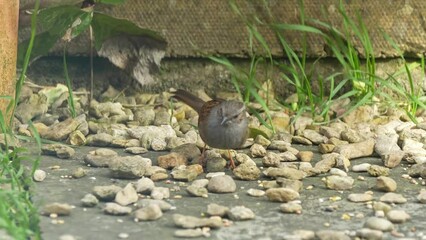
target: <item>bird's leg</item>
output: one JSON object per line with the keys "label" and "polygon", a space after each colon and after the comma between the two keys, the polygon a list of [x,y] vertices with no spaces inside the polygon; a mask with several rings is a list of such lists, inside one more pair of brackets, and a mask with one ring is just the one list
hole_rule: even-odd
{"label": "bird's leg", "polygon": [[204,169],[206,166],[206,158],[207,160],[206,153],[207,155],[206,150],[206,144],[204,144],[204,146],[202,150],[201,155],[199,159],[200,166],[201,165]]}
{"label": "bird's leg", "polygon": [[232,157],[231,151],[229,149],[228,151],[230,163],[230,169],[235,169],[236,166]]}

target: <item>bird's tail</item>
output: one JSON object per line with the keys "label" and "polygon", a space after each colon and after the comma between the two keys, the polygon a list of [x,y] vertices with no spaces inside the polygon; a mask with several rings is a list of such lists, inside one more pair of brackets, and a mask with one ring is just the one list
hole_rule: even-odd
{"label": "bird's tail", "polygon": [[176,89],[178,90],[172,90],[170,91],[173,95],[174,98],[185,103],[198,112],[200,112],[203,105],[204,105],[205,101],[204,101],[198,97],[186,91],[181,89]]}

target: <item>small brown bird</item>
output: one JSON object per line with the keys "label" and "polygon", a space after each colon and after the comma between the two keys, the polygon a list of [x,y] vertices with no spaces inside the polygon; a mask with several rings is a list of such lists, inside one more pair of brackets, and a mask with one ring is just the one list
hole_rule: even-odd
{"label": "small brown bird", "polygon": [[188,105],[195,110],[196,110],[199,115],[198,124],[199,134],[204,142],[212,148],[227,149],[230,156],[230,163],[232,168],[234,168],[235,164],[231,156],[229,149],[236,149],[241,147],[245,142],[248,136],[248,120],[246,114],[245,104],[239,101],[217,99],[206,102],[194,95],[184,90],[179,89],[174,92],[174,97]]}

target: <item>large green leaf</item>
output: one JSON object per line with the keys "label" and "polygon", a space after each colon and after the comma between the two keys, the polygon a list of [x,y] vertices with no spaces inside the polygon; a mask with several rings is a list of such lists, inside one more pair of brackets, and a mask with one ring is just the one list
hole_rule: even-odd
{"label": "large green leaf", "polygon": [[[66,39],[70,40],[80,34],[91,25],[92,12],[83,11],[77,7],[73,6],[59,6],[40,10],[38,17],[42,32],[36,36],[32,52],[31,59],[47,54],[57,41],[63,37],[67,33]],[[18,47],[18,65],[22,65],[24,56],[29,43],[29,39],[20,43]]]}
{"label": "large green leaf", "polygon": [[[30,59],[34,59],[38,57],[46,54],[54,45],[61,36],[54,36],[49,33],[51,32],[44,32],[42,33],[37,35],[34,41]],[[30,41],[30,39],[27,39],[19,44],[18,49],[17,63],[19,67],[22,67],[24,60],[25,55]]]}
{"label": "large green leaf", "polygon": [[95,12],[93,17],[92,24],[94,34],[95,38],[95,47],[98,51],[100,49],[104,41],[110,38],[123,35],[133,36],[148,37],[158,41],[164,43],[166,42],[164,38],[154,31],[148,29],[144,29],[139,27],[135,24],[127,20],[114,18],[110,16],[103,14]]}

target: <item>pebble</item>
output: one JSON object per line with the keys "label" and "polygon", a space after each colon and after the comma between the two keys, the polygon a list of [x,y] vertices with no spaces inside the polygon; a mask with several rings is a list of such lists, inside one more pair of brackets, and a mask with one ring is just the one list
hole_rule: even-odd
{"label": "pebble", "polygon": [[104,148],[100,148],[93,151],[90,151],[84,158],[84,162],[89,165],[95,167],[108,167],[110,163],[114,157],[118,156],[118,153],[110,149]]}
{"label": "pebble", "polygon": [[386,232],[392,231],[394,229],[394,225],[389,221],[387,219],[375,217],[369,217],[364,224],[364,227],[375,230]]}
{"label": "pebble", "polygon": [[110,172],[113,177],[121,179],[121,178],[125,179],[129,179],[140,178],[145,174],[147,168],[152,165],[150,158],[144,158],[138,155],[133,156],[118,156],[114,158],[109,165]]}
{"label": "pebble", "polygon": [[76,240],[76,239],[73,235],[67,234],[62,234],[64,235],[60,235],[58,239],[61,240]]}
{"label": "pebble", "polygon": [[352,167],[352,171],[355,172],[367,172],[371,165],[370,163],[364,163],[356,165],[355,165]]}
{"label": "pebble", "polygon": [[270,181],[262,181],[259,185],[259,186],[265,188],[263,189],[277,188],[282,187],[274,180]]}
{"label": "pebble", "polygon": [[426,163],[421,163],[423,164],[415,164],[410,167],[408,171],[409,176],[414,177],[420,177],[424,179],[426,178]]}
{"label": "pebble", "polygon": [[373,199],[373,195],[368,193],[353,193],[348,195],[348,200],[352,202],[365,202],[372,201]]}
{"label": "pebble", "polygon": [[271,188],[266,190],[266,195],[268,199],[268,200],[278,202],[289,202],[299,198],[299,194],[298,192],[293,190],[294,189],[286,188]]}
{"label": "pebble", "polygon": [[389,174],[389,168],[377,165],[371,165],[367,170],[367,171],[370,175],[374,177],[383,176],[388,176]]}
{"label": "pebble", "polygon": [[231,193],[236,191],[236,184],[234,180],[228,175],[220,175],[211,178],[207,186],[208,191],[214,193]]}
{"label": "pebble", "polygon": [[43,207],[42,214],[46,216],[48,216],[52,214],[56,214],[59,216],[67,216],[71,214],[72,206],[66,203],[59,203],[55,202],[55,203],[48,204]]}
{"label": "pebble", "polygon": [[250,155],[253,157],[262,157],[266,156],[266,151],[265,147],[257,143],[253,144],[250,148]]}
{"label": "pebble", "polygon": [[286,151],[282,153],[279,153],[279,157],[280,155],[281,162],[294,162],[298,160],[298,157],[292,152],[290,151]]}
{"label": "pebble", "polygon": [[411,216],[403,210],[389,210],[386,215],[387,219],[393,223],[403,223],[407,221],[411,218]]}
{"label": "pebble", "polygon": [[254,212],[250,209],[244,206],[237,206],[233,207],[227,211],[227,216],[233,221],[241,221],[250,220],[255,218],[255,216]]}
{"label": "pebble", "polygon": [[367,157],[372,155],[374,151],[375,140],[371,138],[357,143],[353,143],[345,145],[340,145],[335,147],[333,151],[337,153],[339,153],[343,155],[349,159],[353,159],[363,157]]}
{"label": "pebble", "polygon": [[380,201],[387,203],[393,203],[400,204],[408,202],[406,201],[408,200],[401,195],[402,194],[398,194],[390,192],[385,194],[380,198]]}
{"label": "pebble", "polygon": [[300,214],[302,211],[302,207],[300,203],[296,202],[290,202],[288,203],[284,203],[280,205],[280,210],[284,213],[293,213]]}
{"label": "pebble", "polygon": [[322,159],[316,163],[314,167],[318,172],[322,173],[326,173],[330,171],[330,169],[336,166],[336,158],[340,155],[335,153],[329,153],[331,154],[326,154],[322,155]]}
{"label": "pebble", "polygon": [[142,147],[137,147],[137,146],[135,147],[129,147],[125,148],[125,152],[126,152],[137,155],[139,154],[143,154],[148,152],[148,150],[147,149]]}
{"label": "pebble", "polygon": [[344,171],[340,169],[336,168],[331,168],[329,172],[331,175],[335,175],[343,177],[346,177],[347,175],[348,174]]}
{"label": "pebble", "polygon": [[139,198],[137,193],[132,183],[128,183],[125,187],[118,192],[117,193],[115,197],[115,202],[116,202],[121,205],[125,206],[136,202],[138,199]]}
{"label": "pebble", "polygon": [[90,146],[105,147],[110,146],[114,138],[113,136],[107,133],[96,133],[98,134],[89,135],[86,140],[86,144]]}
{"label": "pebble", "polygon": [[259,144],[265,147],[265,148],[269,148],[268,147],[271,143],[271,141],[262,135],[260,134],[256,136],[254,140],[254,143]]}
{"label": "pebble", "polygon": [[209,180],[207,179],[197,179],[193,181],[191,185],[199,187],[207,187]]}
{"label": "pebble", "polygon": [[118,186],[114,185],[110,185],[106,186],[95,186],[92,191],[95,196],[100,200],[105,201],[109,201],[114,200],[117,193],[118,192],[122,190],[122,188]]}
{"label": "pebble", "polygon": [[260,197],[265,196],[266,192],[265,194],[265,191],[258,189],[251,188],[247,190],[247,194],[250,196],[256,197]]}
{"label": "pebble", "polygon": [[335,147],[335,145],[326,143],[323,143],[318,146],[318,148],[319,152],[323,154],[325,154],[333,152],[333,151]]}
{"label": "pebble", "polygon": [[316,145],[320,145],[318,144],[324,143],[327,141],[327,137],[325,137],[316,131],[314,130],[308,129],[306,129],[302,131],[302,136],[309,140],[311,142],[315,144]]}
{"label": "pebble", "polygon": [[158,173],[166,173],[167,175],[167,170],[158,166],[150,166],[148,167],[147,167],[146,171],[144,175],[144,176],[149,177],[151,177],[153,174]]}
{"label": "pebble", "polygon": [[40,169],[36,169],[38,170],[35,170],[33,176],[33,180],[37,182],[41,182],[44,181],[47,175],[45,171]]}
{"label": "pebble", "polygon": [[119,239],[125,239],[129,238],[130,235],[127,233],[119,233],[118,236]]}
{"label": "pebble", "polygon": [[313,159],[314,153],[311,151],[299,151],[297,155],[296,156],[300,161],[305,162],[309,162]]}
{"label": "pebble", "polygon": [[344,176],[330,175],[332,176],[327,176],[324,181],[325,184],[328,189],[339,190],[347,190],[352,189],[354,181],[354,180],[352,177],[348,176]]}
{"label": "pebble", "polygon": [[75,179],[78,179],[83,177],[87,175],[88,172],[89,171],[82,168],[83,167],[79,167],[77,168],[71,173],[71,177]]}
{"label": "pebble", "polygon": [[165,169],[171,169],[178,166],[183,165],[187,165],[187,158],[183,155],[179,153],[173,152],[168,154],[160,156],[157,159],[157,165]]}
{"label": "pebble", "polygon": [[128,128],[127,132],[131,138],[140,139],[142,143],[144,140],[142,139],[151,139],[158,138],[164,140],[164,144],[165,143],[167,138],[176,137],[176,133],[172,127],[168,123],[167,125],[155,126],[139,126],[132,128]]}
{"label": "pebble", "polygon": [[146,198],[147,199],[140,199],[136,204],[137,207],[142,208],[146,207],[150,205],[158,205],[162,211],[167,211],[172,209],[173,207],[171,204],[163,200],[158,200]]}
{"label": "pebble", "polygon": [[189,162],[193,162],[198,159],[201,155],[201,152],[197,145],[193,143],[186,143],[172,149],[171,152],[175,152],[180,154],[184,156],[187,160]]}
{"label": "pebble", "polygon": [[304,178],[307,175],[304,172],[297,169],[287,167],[273,168],[275,167],[270,167],[263,171],[263,172],[266,176],[274,178],[282,177],[284,178],[296,180],[300,180]]}
{"label": "pebble", "polygon": [[190,168],[185,165],[181,165],[176,167],[171,171],[171,173],[170,174],[174,180],[181,181],[190,182],[194,180],[195,180],[199,173],[195,168]]}
{"label": "pebble", "polygon": [[135,185],[135,188],[137,193],[150,194],[152,190],[155,186],[155,183],[149,178],[143,177],[137,181]]}
{"label": "pebble", "polygon": [[293,136],[292,141],[293,143],[297,143],[305,145],[312,145],[313,143],[308,139],[304,137],[300,136]]}
{"label": "pebble", "polygon": [[283,140],[272,140],[270,145],[268,147],[269,150],[277,150],[283,152],[287,150],[287,146],[288,147],[292,145],[288,142]]}
{"label": "pebble", "polygon": [[210,179],[216,176],[221,176],[225,175],[225,172],[210,172],[206,174],[206,179]]}
{"label": "pebble", "polygon": [[363,239],[383,239],[383,233],[382,231],[368,228],[363,228],[356,230],[356,236]]}
{"label": "pebble", "polygon": [[208,157],[206,160],[206,171],[210,173],[211,172],[219,172],[224,171],[225,167],[226,167],[227,161],[223,158],[219,156],[220,157]]}
{"label": "pebble", "polygon": [[122,206],[116,203],[108,202],[110,203],[106,203],[104,209],[103,207],[103,211],[107,214],[112,215],[116,215],[118,216],[122,215],[126,215],[130,214],[132,210],[130,207]]}
{"label": "pebble", "polygon": [[220,205],[213,203],[211,203],[207,205],[207,214],[210,216],[217,216],[224,217],[227,213],[229,209],[228,207]]}
{"label": "pebble", "polygon": [[163,214],[159,205],[153,204],[154,205],[149,205],[145,207],[139,209],[135,211],[134,215],[135,217],[135,219],[143,221],[151,221],[156,220],[162,217]]}
{"label": "pebble", "polygon": [[397,185],[396,181],[389,177],[383,176],[379,176],[378,178],[377,176],[375,188],[380,191],[388,192],[392,192],[396,191],[397,187]]}
{"label": "pebble", "polygon": [[350,143],[355,143],[359,142],[363,140],[362,136],[360,135],[358,131],[352,129],[348,129],[343,131],[342,131],[340,135],[342,140],[346,141]]}
{"label": "pebble", "polygon": [[260,169],[256,166],[256,163],[252,160],[248,160],[241,164],[236,167],[233,171],[234,174],[237,179],[246,180],[255,180],[259,178],[261,174],[261,173]]}
{"label": "pebble", "polygon": [[281,160],[281,156],[277,153],[273,152],[267,152],[266,156],[263,157],[262,162],[263,166],[266,167],[278,167],[278,164],[279,166]]}
{"label": "pebble", "polygon": [[299,180],[295,180],[283,178],[278,178],[277,180],[276,178],[276,183],[277,183],[279,187],[285,188],[289,188],[294,190],[295,191],[300,192],[303,187],[303,182]]}
{"label": "pebble", "polygon": [[222,219],[221,217],[215,216],[208,218],[200,218],[178,214],[173,214],[173,221],[176,226],[183,228],[193,228],[202,227],[219,228],[223,226]]}
{"label": "pebble", "polygon": [[157,172],[153,174],[150,177],[151,180],[155,182],[156,182],[168,179],[169,177],[169,175],[167,173],[163,172]]}
{"label": "pebble", "polygon": [[170,197],[170,192],[169,188],[165,187],[154,187],[151,192],[150,196],[154,199],[159,200],[165,199]]}
{"label": "pebble", "polygon": [[328,138],[340,138],[341,131],[339,131],[331,127],[325,126],[320,126],[319,131],[319,133],[323,135]]}
{"label": "pebble", "polygon": [[381,158],[383,162],[384,166],[388,167],[389,168],[393,168],[399,165],[402,160],[406,154],[404,151],[402,151],[398,150],[398,151],[391,152],[387,154],[381,155]]}
{"label": "pebble", "polygon": [[208,196],[208,191],[206,187],[200,187],[195,185],[191,185],[187,187],[186,190],[191,196],[207,198]]}
{"label": "pebble", "polygon": [[83,207],[95,207],[99,202],[99,200],[92,194],[89,193],[85,195],[80,201]]}
{"label": "pebble", "polygon": [[315,232],[310,230],[301,229],[299,230],[294,230],[293,232],[293,236],[290,236],[289,240],[293,239],[310,240],[315,238]]}
{"label": "pebble", "polygon": [[174,232],[174,236],[180,238],[191,238],[206,237],[210,237],[210,235],[209,230],[206,231],[200,228],[195,228],[197,229],[185,229],[177,230]]}
{"label": "pebble", "polygon": [[392,209],[393,208],[389,205],[383,202],[374,202],[372,208],[376,211],[384,211],[382,212],[386,213]]}
{"label": "pebble", "polygon": [[72,148],[68,146],[61,144],[43,144],[42,147],[42,154],[49,155],[57,156],[59,158],[64,159],[68,159],[75,155],[75,150]]}
{"label": "pebble", "polygon": [[426,189],[421,189],[419,194],[417,196],[417,200],[421,203],[426,204]]}
{"label": "pebble", "polygon": [[[242,153],[236,153],[235,156],[234,160],[237,165],[240,164],[242,164],[249,161],[249,162],[253,162],[252,158],[246,154]],[[227,156],[228,156],[227,152],[226,155]],[[231,152],[232,154],[232,151]]]}
{"label": "pebble", "polygon": [[344,156],[340,154],[336,157],[336,163],[335,167],[337,168],[344,169],[347,173],[349,170],[349,168],[351,164],[349,159]]}
{"label": "pebble", "polygon": [[82,114],[74,118],[69,118],[61,122],[59,122],[55,123],[47,128],[47,129],[43,131],[39,131],[41,137],[47,139],[58,141],[64,140],[68,137],[70,133],[77,130],[82,131],[83,135],[87,135],[89,133],[88,124],[86,120],[86,114]]}
{"label": "pebble", "polygon": [[348,240],[352,239],[343,232],[344,231],[326,230],[320,230],[316,232],[316,236],[317,236],[319,240],[328,240],[333,239],[344,240]]}

